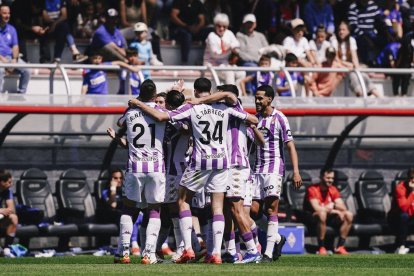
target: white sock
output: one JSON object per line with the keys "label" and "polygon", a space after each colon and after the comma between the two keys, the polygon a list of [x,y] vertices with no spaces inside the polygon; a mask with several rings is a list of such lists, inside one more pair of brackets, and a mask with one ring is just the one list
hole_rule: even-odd
{"label": "white sock", "polygon": [[237,253],[236,249],[235,234],[234,232],[230,232],[228,237],[226,237],[224,242],[226,250],[226,252],[230,253],[231,255],[235,255]]}
{"label": "white sock", "polygon": [[129,255],[130,254],[129,250],[131,237],[133,226],[132,217],[125,214],[121,216],[120,221],[120,235],[122,247],[122,256],[126,255],[125,254]]}
{"label": "white sock", "polygon": [[246,246],[247,252],[251,254],[256,254],[257,252],[257,248],[253,238],[253,234],[250,232],[248,232],[241,235],[243,241]]}
{"label": "white sock", "polygon": [[146,241],[145,246],[144,255],[151,253],[155,254],[156,246],[157,241],[159,233],[161,227],[161,223],[159,211],[154,210],[150,210],[149,213],[149,220],[146,233]]}
{"label": "white sock", "polygon": [[212,229],[213,237],[213,254],[220,254],[221,256],[221,249],[223,237],[224,229],[224,224],[225,224],[224,220],[224,216],[222,214],[218,215],[213,215]]}
{"label": "white sock", "polygon": [[179,218],[181,232],[184,243],[185,249],[192,249],[191,236],[192,228],[192,218],[191,211],[189,210],[184,210],[186,211],[181,211],[179,215],[180,219]]}
{"label": "white sock", "polygon": [[276,215],[269,216],[269,218],[267,232],[267,243],[266,248],[265,255],[272,258],[273,254],[274,245],[279,241],[280,241],[280,236],[278,233],[278,220],[277,215]]}
{"label": "white sock", "polygon": [[133,248],[139,248],[137,241],[132,241],[131,246]]}
{"label": "white sock", "polygon": [[181,233],[179,219],[178,217],[173,217],[172,219],[174,234],[176,245],[176,253],[179,255],[181,255],[184,249],[184,245]]}

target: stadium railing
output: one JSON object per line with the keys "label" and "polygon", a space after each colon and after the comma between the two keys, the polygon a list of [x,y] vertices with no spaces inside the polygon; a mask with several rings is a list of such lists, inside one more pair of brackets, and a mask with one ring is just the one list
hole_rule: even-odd
{"label": "stadium railing", "polygon": [[[367,89],[361,73],[382,73],[387,75],[400,74],[410,74],[414,73],[414,69],[388,68],[357,68],[353,69],[339,68],[301,67],[270,67],[266,68],[262,67],[234,67],[210,66],[174,66],[170,65],[156,66],[140,66],[140,68],[144,70],[159,70],[172,71],[174,76],[178,76],[178,72],[192,70],[201,72],[201,76],[208,74],[212,79],[215,85],[221,84],[218,72],[227,71],[238,71],[255,72],[260,71],[264,72],[268,71],[277,72],[284,72],[286,76],[293,97],[297,97],[298,93],[290,76],[289,72],[303,72],[326,73],[334,72],[345,73],[355,72],[362,88],[362,94],[364,98],[368,97]],[[118,71],[122,69],[118,66],[114,65],[69,64],[62,64],[58,63],[48,64],[43,64],[30,63],[26,64],[0,64],[0,68],[23,68],[46,69],[50,70],[49,79],[49,94],[54,94],[54,82],[56,69],[60,71],[64,81],[66,92],[69,95],[73,94],[71,89],[70,78],[68,74],[68,70],[73,69],[88,69],[109,70]],[[124,86],[128,87],[128,82],[126,81]]]}

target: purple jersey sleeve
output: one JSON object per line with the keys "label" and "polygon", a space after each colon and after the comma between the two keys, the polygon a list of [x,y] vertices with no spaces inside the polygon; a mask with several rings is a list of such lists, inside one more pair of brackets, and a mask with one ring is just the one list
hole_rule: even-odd
{"label": "purple jersey sleeve", "polygon": [[234,117],[238,118],[242,120],[246,120],[248,113],[245,111],[239,106],[238,106],[234,108],[229,108],[229,114]]}
{"label": "purple jersey sleeve", "polygon": [[250,141],[255,141],[255,136],[253,131],[250,127],[248,128],[247,129],[247,135],[248,139],[252,140]]}
{"label": "purple jersey sleeve", "polygon": [[126,115],[127,111],[131,108],[127,108],[124,112],[124,113],[118,120],[118,125],[124,125],[126,120]]}
{"label": "purple jersey sleeve", "polygon": [[289,123],[287,119],[283,114],[280,113],[276,115],[278,120],[281,127],[281,131],[282,141],[285,143],[289,141],[293,141],[293,137],[291,132]]}
{"label": "purple jersey sleeve", "polygon": [[186,104],[174,110],[170,111],[168,111],[168,114],[172,122],[176,122],[186,120],[190,120],[191,116],[191,110],[193,106],[192,104]]}

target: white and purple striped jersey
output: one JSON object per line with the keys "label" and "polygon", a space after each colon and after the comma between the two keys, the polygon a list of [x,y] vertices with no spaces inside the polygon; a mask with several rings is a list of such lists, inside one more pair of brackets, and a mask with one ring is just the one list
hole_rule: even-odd
{"label": "white and purple striped jersey", "polygon": [[[124,114],[118,121],[119,125],[126,125],[127,129],[127,137],[129,153],[129,158],[127,168],[127,172],[136,173],[165,172],[163,142],[166,122],[158,122],[138,108],[128,108]],[[164,110],[152,102],[148,102],[144,104],[162,111]]]}
{"label": "white and purple striped jersey", "polygon": [[184,171],[187,166],[189,158],[186,154],[188,149],[189,143],[190,134],[183,133],[181,129],[183,124],[179,123],[167,123],[165,135],[164,140],[165,149],[165,153],[167,157],[165,164],[166,164],[166,170],[168,175],[172,175],[176,176],[178,175],[182,175]]}
{"label": "white and purple striped jersey", "polygon": [[208,170],[225,169],[229,168],[228,152],[227,145],[227,133],[230,115],[244,121],[247,117],[246,111],[239,111],[232,108],[223,103],[214,103],[209,105],[205,104],[197,105],[186,104],[175,110],[169,112],[170,119],[174,122],[186,120],[190,122],[189,124],[192,128],[193,144],[193,149],[189,164],[189,168],[193,170]]}
{"label": "white and purple striped jersey", "polygon": [[272,113],[269,117],[264,117],[259,114],[256,114],[259,120],[257,127],[258,129],[263,135],[265,142],[264,146],[256,145],[256,157],[254,169],[255,174],[265,174],[276,173],[280,175],[284,175],[285,165],[283,151],[284,142],[293,141],[293,139],[288,121],[284,114],[274,108]]}
{"label": "white and purple striped jersey", "polygon": [[[248,159],[247,138],[246,134],[247,132],[247,127],[242,121],[232,116],[231,115],[229,123],[229,128],[227,134],[227,144],[229,152],[230,162],[230,167],[245,167],[249,168],[250,164]],[[245,112],[239,101],[234,107],[234,109],[240,112]]]}

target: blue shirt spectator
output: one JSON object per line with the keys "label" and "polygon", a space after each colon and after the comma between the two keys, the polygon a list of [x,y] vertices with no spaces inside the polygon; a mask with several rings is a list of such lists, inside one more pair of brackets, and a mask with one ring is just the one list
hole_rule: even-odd
{"label": "blue shirt spectator", "polygon": [[2,205],[8,200],[13,200],[13,194],[11,190],[12,189],[6,189],[0,192],[0,205]]}
{"label": "blue shirt spectator", "polygon": [[[86,94],[108,94],[108,90],[107,75],[104,71],[100,70],[89,69],[85,69],[83,75],[83,81],[82,86],[87,86],[87,89]],[[108,62],[105,62],[101,64],[105,64],[109,65],[112,63]]]}
{"label": "blue shirt spectator", "polygon": [[117,47],[125,48],[126,46],[125,40],[119,30],[116,28],[112,34],[110,31],[104,26],[106,25],[101,25],[96,31],[94,35],[93,36],[91,46],[93,48],[101,48],[110,43],[114,43]]}
{"label": "blue shirt spectator", "polygon": [[18,41],[16,29],[11,25],[7,23],[4,27],[0,27],[0,37],[1,35],[0,44],[0,55],[5,57],[12,58],[12,49],[14,46],[18,46]]}
{"label": "blue shirt spectator", "polygon": [[51,19],[55,21],[56,20],[60,17],[61,13],[61,8],[67,6],[67,4],[65,0],[46,0],[45,3],[45,10],[49,17]]}
{"label": "blue shirt spectator", "polygon": [[[289,87],[288,81],[286,76],[284,72],[280,72],[277,76],[276,81],[276,86],[279,87]],[[295,86],[298,84],[304,85],[304,78],[302,74],[298,72],[290,72],[290,76],[292,80],[294,86]],[[278,92],[279,94],[279,96],[292,96],[292,93],[290,89],[287,90]]]}
{"label": "blue shirt spectator", "polygon": [[311,35],[315,34],[317,27],[321,25],[325,27],[328,34],[333,34],[335,30],[334,21],[334,17],[332,8],[329,3],[326,2],[326,0],[311,0],[305,5],[304,16],[304,20],[306,24],[307,28]]}
{"label": "blue shirt spectator", "polygon": [[[140,92],[140,90],[141,82],[144,77],[143,77],[141,72],[130,72],[129,75],[129,83],[131,95],[135,95],[138,96]],[[120,87],[118,93],[119,94],[127,94],[129,93],[125,93],[125,82],[127,75],[127,71],[123,69],[120,78]]]}

